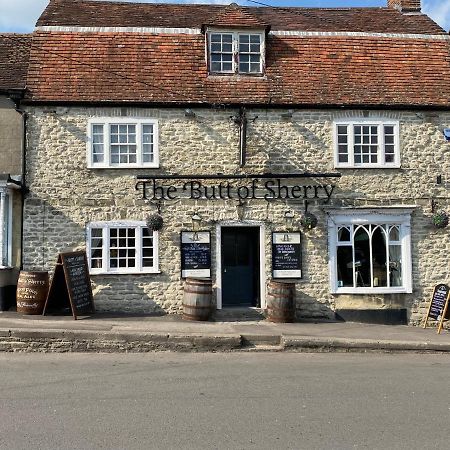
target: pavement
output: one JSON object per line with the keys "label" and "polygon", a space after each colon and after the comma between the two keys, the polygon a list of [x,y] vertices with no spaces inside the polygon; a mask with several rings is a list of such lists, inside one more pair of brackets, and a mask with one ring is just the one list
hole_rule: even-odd
{"label": "pavement", "polygon": [[163,317],[119,315],[97,313],[91,316],[83,316],[75,320],[70,316],[42,316],[20,315],[15,312],[0,312],[0,351],[17,352],[138,352],[161,351],[276,351],[319,352],[433,352],[450,353],[450,332],[445,329],[438,335],[436,329],[399,325],[381,325],[326,321],[299,321],[295,323],[272,323],[265,320],[219,321],[197,322],[185,321],[178,315],[167,315]]}

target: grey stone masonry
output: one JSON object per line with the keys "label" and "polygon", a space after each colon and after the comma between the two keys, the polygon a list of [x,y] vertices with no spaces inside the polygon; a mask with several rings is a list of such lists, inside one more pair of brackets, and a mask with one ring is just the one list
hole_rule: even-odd
{"label": "grey stone masonry", "polygon": [[[338,110],[295,110],[291,118],[282,117],[285,111],[274,109],[248,109],[247,162],[243,169],[239,167],[239,130],[230,118],[238,110],[226,108],[200,108],[195,110],[195,117],[186,117],[184,109],[65,107],[52,108],[29,106],[27,176],[30,191],[26,199],[24,217],[24,260],[26,269],[52,270],[59,251],[86,248],[86,226],[89,222],[115,220],[143,220],[155,208],[144,202],[135,188],[136,175],[242,173],[342,172],[342,178],[323,180],[301,180],[303,184],[325,183],[335,185],[330,205],[379,207],[397,205],[414,205],[411,222],[413,294],[355,295],[330,294],[328,261],[327,216],[321,201],[311,201],[309,208],[319,219],[317,228],[302,233],[303,278],[297,282],[297,310],[301,317],[333,317],[336,307],[351,307],[373,309],[407,308],[410,323],[416,323],[423,319],[434,284],[448,281],[450,242],[448,231],[434,228],[430,220],[432,199],[440,210],[448,208],[450,180],[445,177],[450,173],[449,144],[443,139],[442,129],[450,126],[450,113],[438,112]],[[191,229],[191,217],[195,210],[204,218],[203,228],[211,231],[213,284],[216,280],[216,224],[242,222],[264,225],[267,280],[271,278],[271,232],[284,229],[284,213],[288,207],[294,210],[297,221],[304,209],[303,200],[247,200],[240,220],[236,200],[179,200],[163,202],[161,212],[165,224],[159,235],[159,274],[92,275],[96,308],[102,311],[179,313],[182,300],[182,281],[180,275],[180,231]],[[158,120],[160,167],[156,169],[87,169],[87,124],[91,117],[111,117],[150,118]],[[400,145],[401,167],[385,169],[336,169],[334,165],[333,120],[366,118],[398,120],[400,125]],[[443,175],[443,184],[436,184],[437,175]]]}

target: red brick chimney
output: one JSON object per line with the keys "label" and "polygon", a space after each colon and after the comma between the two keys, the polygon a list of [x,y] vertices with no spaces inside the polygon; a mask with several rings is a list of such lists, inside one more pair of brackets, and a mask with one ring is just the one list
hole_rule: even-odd
{"label": "red brick chimney", "polygon": [[387,0],[387,6],[390,7],[395,8],[403,12],[420,12],[421,10],[421,0]]}

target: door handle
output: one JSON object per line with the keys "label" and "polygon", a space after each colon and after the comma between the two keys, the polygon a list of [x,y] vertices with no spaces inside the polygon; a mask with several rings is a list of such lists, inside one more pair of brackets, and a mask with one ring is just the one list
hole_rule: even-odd
{"label": "door handle", "polygon": [[227,269],[224,269],[224,273],[228,272],[227,271]]}

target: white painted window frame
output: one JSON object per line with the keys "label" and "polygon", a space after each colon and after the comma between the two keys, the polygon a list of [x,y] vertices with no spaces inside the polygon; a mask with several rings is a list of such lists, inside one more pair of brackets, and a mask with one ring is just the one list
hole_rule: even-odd
{"label": "white painted window frame", "polygon": [[[412,209],[408,209],[391,211],[384,209],[378,211],[370,210],[351,210],[328,213],[328,237],[329,259],[329,278],[330,292],[334,294],[381,294],[412,293],[412,261],[411,238],[411,217]],[[338,287],[337,254],[338,243],[337,240],[337,232],[338,226],[347,225],[358,225],[361,224],[385,224],[400,225],[400,237],[402,261],[402,279],[403,285],[399,287]]]}
{"label": "white painted window frame", "polygon": [[[334,164],[336,168],[398,168],[401,166],[400,155],[400,124],[398,120],[385,119],[379,118],[358,118],[347,120],[335,120],[333,123],[333,140]],[[354,159],[354,125],[359,125],[363,126],[372,125],[378,127],[378,151],[377,153],[378,163],[367,163],[355,164]],[[348,152],[349,160],[347,163],[339,162],[338,143],[338,134],[337,130],[339,125],[348,125]],[[394,126],[394,162],[390,163],[385,163],[384,136],[383,126]]]}
{"label": "white painted window frame", "polygon": [[[209,28],[206,34],[206,48],[207,50],[206,55],[208,71],[210,75],[231,75],[236,74],[244,76],[263,76],[265,68],[266,39],[265,32],[258,29],[232,29],[234,30],[219,28]],[[261,54],[260,67],[260,72],[239,72],[239,35],[250,35],[255,33],[261,37],[260,50]],[[232,62],[232,71],[212,71],[211,50],[211,42],[210,35],[213,34],[232,34],[232,49],[233,53]]]}
{"label": "white painted window frame", "polygon": [[[159,168],[159,133],[158,120],[147,118],[125,117],[93,117],[88,120],[87,133],[87,167],[95,169],[112,169],[135,168]],[[115,124],[122,125],[127,124],[136,126],[137,163],[124,163],[112,164],[110,161],[111,152],[110,145],[110,126]],[[103,125],[104,147],[104,162],[98,163],[93,161],[93,135],[92,131],[94,125]],[[143,162],[142,131],[143,125],[153,125],[153,162]]]}
{"label": "white painted window frame", "polygon": [[1,244],[0,249],[0,268],[8,268],[12,266],[12,242],[13,238],[12,234],[13,226],[13,197],[12,190],[5,186],[0,186],[0,213],[2,216],[0,219],[0,232],[2,235],[0,240]]}
{"label": "white painted window frame", "polygon": [[[86,225],[86,244],[90,274],[108,274],[112,275],[119,274],[133,274],[156,273],[160,273],[159,266],[159,232],[153,231],[153,267],[142,267],[142,229],[146,227],[145,221],[100,221],[98,222],[91,222]],[[139,245],[136,246],[136,256],[137,268],[110,268],[109,259],[109,252],[110,246],[108,229],[118,227],[134,228],[136,231],[136,237],[139,241]],[[91,268],[91,233],[94,228],[102,228],[102,268]]]}

